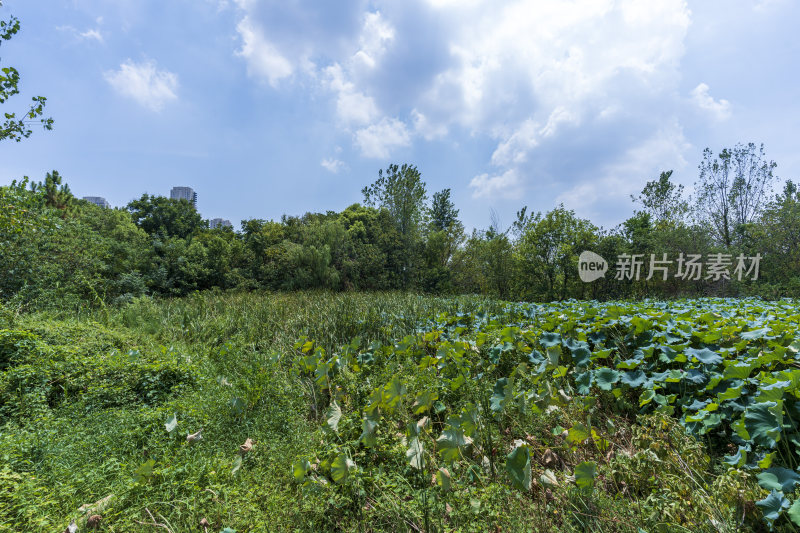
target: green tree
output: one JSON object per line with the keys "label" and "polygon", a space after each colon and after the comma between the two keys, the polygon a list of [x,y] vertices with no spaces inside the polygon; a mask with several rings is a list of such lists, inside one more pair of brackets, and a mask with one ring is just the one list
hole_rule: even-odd
{"label": "green tree", "polygon": [[[662,254],[665,250],[660,250],[658,239],[658,232],[649,211],[636,211],[634,215],[624,221],[618,229],[619,233],[625,244],[623,252],[639,258],[643,263],[638,279],[628,280],[614,280],[626,289],[628,295],[640,297],[649,295],[653,289],[652,285],[658,280],[648,280],[649,272],[648,268],[650,256],[654,253],[654,258],[662,259]],[[664,224],[665,230],[670,226]]]}
{"label": "green tree", "polygon": [[35,277],[39,257],[36,236],[45,233],[50,233],[56,225],[52,216],[42,216],[40,199],[28,189],[28,177],[19,182],[15,180],[8,186],[0,186],[0,274],[0,298],[7,299],[15,295],[27,282]]}
{"label": "green tree", "polygon": [[46,206],[60,209],[66,209],[74,203],[75,199],[66,183],[62,185],[62,178],[56,169],[47,173],[44,182],[32,182],[30,186],[33,192],[41,191],[44,195],[45,203]]}
{"label": "green tree", "polygon": [[511,297],[514,273],[513,245],[505,232],[498,232],[494,226],[485,231],[474,230],[462,247],[454,253],[451,266],[453,284],[457,291],[464,293],[474,293],[487,294],[506,299]]}
{"label": "green tree", "polygon": [[451,192],[449,188],[433,194],[430,211],[430,227],[435,231],[437,230],[444,231],[460,223],[458,219],[459,210],[454,205],[450,198]]}
{"label": "green tree", "polygon": [[796,184],[791,180],[787,180],[784,186],[782,193],[776,196],[775,201],[776,202],[791,201],[798,198],[798,192],[800,192]]}
{"label": "green tree", "polygon": [[[29,126],[38,120],[46,130],[51,130],[53,125],[53,118],[38,118],[43,117],[46,98],[42,96],[37,96],[32,98],[30,109],[18,117],[16,112],[4,112],[4,121],[0,125],[0,141],[7,139],[19,141],[30,136],[32,132]],[[20,74],[15,67],[0,65],[0,104],[4,103],[11,97],[19,93]],[[20,21],[12,15],[9,20],[0,20],[0,44],[11,39],[20,29]],[[2,1],[0,1],[0,7],[2,7]]]}
{"label": "green tree", "polygon": [[738,226],[753,222],[760,214],[771,193],[771,186],[774,179],[773,171],[777,163],[765,160],[763,143],[758,150],[753,142],[746,145],[738,144],[731,150],[725,148],[715,157],[709,148],[705,148],[703,160],[699,167],[700,173],[698,181],[695,185],[694,211],[697,222],[709,224],[717,241],[728,249],[733,244]]}
{"label": "green tree", "polygon": [[782,193],[775,196],[764,209],[760,222],[753,228],[755,244],[753,252],[762,254],[764,258],[760,274],[762,281],[769,284],[767,295],[773,297],[800,296],[800,192],[797,187],[791,180],[787,180]]}
{"label": "green tree", "polygon": [[348,248],[341,264],[342,287],[378,290],[403,288],[403,282],[401,275],[405,262],[403,242],[397,226],[387,210],[353,204],[338,216],[346,231]]}
{"label": "green tree", "polygon": [[521,294],[530,299],[541,299],[550,300],[567,298],[571,294],[579,296],[585,288],[578,279],[577,266],[578,255],[585,250],[591,250],[597,242],[597,228],[587,220],[577,218],[573,210],[567,210],[562,204],[543,216],[539,213],[526,219],[523,211],[518,214],[518,219],[527,222],[517,246],[520,277],[519,282]]}
{"label": "green tree", "polygon": [[655,233],[651,215],[646,212],[639,211],[631,217],[627,219],[622,223],[621,232],[627,243],[629,253],[645,255],[655,252],[654,247]]}
{"label": "green tree", "polygon": [[135,223],[151,235],[159,235],[163,237],[171,237],[186,238],[190,236],[196,231],[207,227],[207,222],[203,220],[191,203],[184,199],[179,200],[171,199],[161,196],[151,196],[145,193],[140,199],[131,201],[127,206]]}
{"label": "green tree", "polygon": [[194,254],[202,263],[201,268],[196,269],[198,286],[204,289],[215,287],[226,289],[242,286],[244,280],[243,267],[245,266],[244,259],[244,242],[229,228],[216,228],[197,232],[193,237],[191,247],[187,252],[187,263],[192,263],[189,255]]}
{"label": "green tree", "polygon": [[636,203],[641,204],[644,212],[648,214],[656,226],[675,225],[681,222],[688,211],[688,203],[683,197],[683,185],[677,184],[670,181],[673,171],[672,170],[660,173],[659,179],[647,182],[638,198],[631,195],[631,199]]}
{"label": "green tree", "polygon": [[451,274],[448,265],[454,252],[464,240],[464,226],[458,219],[458,210],[450,199],[451,189],[445,189],[434,194],[431,202],[424,249],[425,267],[422,276],[422,285],[427,291],[438,292],[448,291],[452,288],[450,282]]}
{"label": "green tree", "polygon": [[484,262],[487,269],[487,276],[491,293],[502,299],[510,299],[512,295],[512,290],[514,274],[514,268],[513,245],[506,232],[499,232],[493,225],[484,235],[485,243],[482,249]]}
{"label": "green tree", "polygon": [[614,268],[618,257],[624,253],[628,253],[628,244],[625,239],[617,229],[610,230],[602,230],[598,232],[598,241],[593,250],[606,260],[609,264],[609,272],[603,277],[591,283],[584,285],[589,285],[590,295],[592,299],[602,300],[620,298],[629,295],[629,287],[614,278]]}
{"label": "green tree", "polygon": [[62,210],[60,201],[53,201],[52,196],[63,188],[51,175],[51,187],[37,186],[35,191],[27,189],[27,179],[7,187],[0,187],[0,298],[35,307],[64,306],[84,307],[101,303],[118,301],[143,294],[146,290],[144,274],[152,263],[151,239],[131,221],[130,214],[122,210],[104,209],[87,202],[74,202],[70,209]]}
{"label": "green tree", "polygon": [[404,253],[404,257],[400,274],[404,287],[408,287],[413,278],[417,248],[420,242],[422,226],[425,214],[426,187],[417,168],[412,165],[404,164],[400,167],[393,163],[384,171],[379,169],[379,178],[372,184],[362,189],[366,205],[380,207],[386,209],[395,223],[401,236]]}
{"label": "green tree", "polygon": [[279,285],[278,276],[274,266],[274,257],[276,248],[286,237],[285,229],[281,223],[259,219],[250,219],[242,222],[242,230],[246,256],[247,270],[250,279],[254,285],[266,288],[275,288]]}
{"label": "green tree", "polygon": [[362,189],[366,205],[382,207],[388,210],[403,236],[415,236],[419,229],[423,219],[426,194],[426,184],[421,180],[421,175],[415,166],[404,164],[400,167],[393,163],[386,170],[385,175],[383,170],[379,170],[379,178],[372,184]]}

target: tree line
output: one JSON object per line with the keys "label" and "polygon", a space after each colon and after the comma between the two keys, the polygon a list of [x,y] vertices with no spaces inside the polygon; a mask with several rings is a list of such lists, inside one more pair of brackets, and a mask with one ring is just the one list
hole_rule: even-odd
{"label": "tree line", "polygon": [[[83,306],[119,304],[141,296],[179,296],[200,290],[400,290],[442,294],[475,293],[515,300],[545,301],[584,298],[672,297],[702,295],[800,296],[800,192],[790,179],[775,194],[774,162],[765,159],[763,148],[750,144],[704,154],[693,197],[686,197],[682,186],[673,182],[671,170],[648,182],[634,201],[635,213],[616,228],[602,229],[561,205],[545,213],[519,210],[511,227],[501,228],[495,220],[488,228],[466,232],[448,188],[429,195],[420,172],[414,165],[392,165],[378,173],[378,179],[362,190],[364,200],[339,212],[311,213],[274,220],[252,219],[242,221],[240,229],[211,228],[189,202],[145,194],[122,208],[106,209],[74,197],[56,170],[47,174],[41,183],[25,179],[0,188],[0,296],[6,302],[37,307],[52,305]],[[662,258],[666,252],[673,260],[681,254],[761,257],[758,280],[700,276],[698,280],[647,274],[647,261]],[[580,281],[578,255],[588,249],[611,263],[605,276],[591,283]],[[630,256],[644,262],[640,279],[615,275],[615,260]]]}
{"label": "tree line", "polygon": [[[279,290],[318,289],[341,290],[407,290],[442,294],[477,293],[518,300],[549,300],[579,298],[671,297],[708,294],[780,296],[800,296],[800,192],[790,179],[776,190],[775,163],[764,156],[764,147],[751,144],[704,152],[693,196],[688,198],[669,170],[647,184],[634,200],[635,214],[613,229],[600,228],[561,205],[547,212],[530,213],[523,206],[510,227],[503,229],[493,216],[489,228],[466,233],[448,188],[430,195],[419,171],[414,165],[392,165],[378,173],[377,180],[363,189],[364,200],[340,212],[312,213],[273,220],[243,220],[239,231],[223,228],[211,229],[190,203],[147,194],[119,209],[105,209],[75,198],[56,170],[39,183],[26,178],[0,188],[0,300],[23,306],[89,306],[123,302],[146,295],[178,296],[206,289]],[[580,252],[593,251],[611,263],[623,256],[631,263],[651,261],[668,252],[682,264],[684,256],[729,258],[762,256],[758,281],[705,277],[681,279],[676,276],[614,276],[614,264],[605,276],[589,284],[581,281],[577,263]],[[2,114],[0,140],[20,141],[31,135],[33,123],[52,130],[53,120],[44,116],[46,97],[35,96],[27,108]],[[0,105],[19,93],[20,75],[15,67],[0,68]],[[0,20],[0,45],[20,32],[19,19]]]}

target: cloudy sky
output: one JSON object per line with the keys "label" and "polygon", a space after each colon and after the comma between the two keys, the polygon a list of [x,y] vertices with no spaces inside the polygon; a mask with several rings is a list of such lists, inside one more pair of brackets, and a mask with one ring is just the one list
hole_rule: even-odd
{"label": "cloudy sky", "polygon": [[19,17],[23,30],[0,48],[0,64],[19,68],[23,93],[0,106],[0,112],[19,111],[30,96],[45,94],[55,131],[39,132],[21,143],[0,143],[0,184],[25,175],[41,180],[47,170],[58,169],[78,196],[99,195],[119,207],[144,192],[167,195],[173,185],[189,185],[198,192],[198,208],[204,216],[239,220],[342,209],[362,199],[360,191],[391,163],[417,165],[431,193],[448,187],[467,227],[487,228],[493,208],[503,225],[510,225],[518,208],[546,211],[560,203],[602,226],[615,226],[633,213],[630,198],[661,171],[673,169],[677,180],[691,189],[705,146],[716,151],[739,142],[762,142],[781,179],[800,177],[798,81],[800,3],[789,0],[521,0],[508,2],[473,0],[336,1],[284,0],[4,0],[0,18]]}

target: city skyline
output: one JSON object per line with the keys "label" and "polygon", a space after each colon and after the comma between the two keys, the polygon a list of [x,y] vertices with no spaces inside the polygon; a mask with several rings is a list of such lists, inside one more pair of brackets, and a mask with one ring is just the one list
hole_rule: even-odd
{"label": "city skyline", "polygon": [[197,209],[197,194],[192,187],[184,186],[174,186],[170,191],[170,199],[184,199],[188,201]]}
{"label": "city skyline", "polygon": [[[198,194],[192,187],[186,186],[175,186],[171,188],[169,198],[172,199],[185,199],[190,202],[201,215],[203,214],[197,209],[196,205]],[[219,217],[209,217],[204,219],[209,222],[210,229],[214,229],[220,227],[229,227],[235,229],[230,220]],[[116,208],[107,201],[105,197],[99,196],[83,196],[82,199],[104,208]],[[117,207],[124,210],[126,204]],[[168,197],[165,195],[155,195],[157,196]],[[146,192],[142,194],[150,194]]]}

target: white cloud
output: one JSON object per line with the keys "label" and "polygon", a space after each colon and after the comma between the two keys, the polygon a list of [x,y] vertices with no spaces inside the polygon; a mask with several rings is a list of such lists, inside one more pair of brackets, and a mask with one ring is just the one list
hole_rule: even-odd
{"label": "white cloud", "polygon": [[654,101],[665,95],[677,84],[679,62],[684,50],[683,41],[690,22],[690,14],[685,0],[657,0],[643,4],[634,0],[575,0],[568,2],[514,1],[503,4],[484,2],[469,8],[439,0],[434,3],[453,17],[456,30],[450,37],[451,64],[438,74],[424,96],[425,105],[416,106],[423,115],[436,106],[446,105],[451,112],[443,118],[446,124],[458,124],[476,133],[489,134],[499,142],[491,160],[498,166],[513,166],[525,161],[545,138],[557,138],[564,124],[577,126],[609,109],[628,107],[628,96],[634,93],[639,100],[645,95]]}
{"label": "white cloud", "polygon": [[[494,142],[491,162],[496,168],[471,180],[473,192],[479,196],[496,195],[502,191],[527,189],[529,176],[551,177],[530,168],[549,158],[544,164],[553,167],[553,150],[565,145],[586,147],[588,141],[571,143],[573,133],[584,138],[596,132],[601,121],[603,134],[667,122],[674,117],[674,103],[680,77],[679,68],[691,15],[686,0],[571,0],[563,3],[540,0],[509,0],[501,3],[484,0],[431,0],[400,6],[389,4],[353,4],[337,13],[335,23],[326,7],[303,0],[281,10],[253,0],[236,0],[242,16],[238,28],[244,44],[238,54],[247,58],[249,71],[269,80],[273,86],[285,79],[331,98],[339,132],[350,136],[364,157],[386,158],[398,147],[410,146],[415,140],[432,140],[469,133],[479,143]],[[605,164],[619,156],[628,145],[619,140],[599,162]],[[424,46],[415,44],[414,36],[425,30]],[[563,179],[572,185],[580,178],[574,173]]]}
{"label": "white cloud", "polygon": [[358,130],[355,134],[356,143],[359,147],[363,156],[371,158],[388,158],[393,148],[409,146],[411,141],[410,135],[405,123],[395,118],[388,118],[384,117],[380,122]]}
{"label": "white cloud", "polygon": [[92,39],[102,43],[104,39],[102,35],[98,30],[94,29],[90,29],[80,33],[79,32],[79,36],[84,39]]}
{"label": "white cloud", "polygon": [[470,182],[469,187],[473,189],[473,198],[481,198],[494,199],[501,198],[518,200],[521,198],[523,190],[522,181],[516,169],[510,169],[498,175],[491,176],[486,173],[475,176]]}
{"label": "white cloud", "polygon": [[562,106],[558,106],[550,114],[544,127],[531,119],[524,120],[513,133],[500,142],[492,155],[492,163],[496,165],[507,166],[525,162],[530,151],[539,145],[540,140],[555,136],[561,124],[575,124],[579,121],[577,115]]}
{"label": "white cloud", "polygon": [[757,0],[754,5],[754,10],[759,11],[766,11],[770,10],[774,8],[781,7],[787,4],[789,2],[786,0]]}
{"label": "white cloud", "polygon": [[235,53],[246,59],[248,75],[265,79],[275,88],[280,80],[291,76],[293,72],[293,66],[264,35],[260,27],[252,22],[246,15],[237,26],[237,30],[242,40],[242,48]]}
{"label": "white cloud", "polygon": [[337,159],[333,158],[326,158],[321,161],[320,165],[330,172],[336,174],[342,170],[346,167],[345,163]]}
{"label": "white cloud", "polygon": [[498,165],[509,165],[524,162],[527,156],[527,152],[539,144],[540,128],[533,120],[529,119],[524,121],[516,131],[498,145],[491,158],[493,164]]}
{"label": "white cloud", "polygon": [[[289,32],[271,23],[268,13],[273,13],[270,9],[251,0],[236,0],[236,4],[243,13],[237,28],[243,44],[236,54],[246,59],[250,75],[267,80],[275,88],[281,80],[292,78],[291,82],[306,84],[329,93],[334,99],[338,125],[343,132],[351,133],[356,128],[352,139],[366,157],[388,157],[392,148],[411,145],[411,133],[403,122],[396,118],[391,118],[382,112],[368,84],[363,80],[381,67],[381,61],[395,38],[396,30],[379,11],[361,13],[356,33],[331,40],[330,35],[317,39],[315,35],[331,31],[323,27],[312,27],[321,11],[301,3],[274,14],[287,17],[303,31]],[[324,160],[322,165],[331,170],[341,168],[327,164],[334,160]],[[311,61],[312,56],[321,66]]]}
{"label": "white cloud", "polygon": [[240,8],[244,10],[249,10],[253,8],[257,3],[257,0],[234,0],[235,2],[239,7]]}
{"label": "white cloud", "polygon": [[380,12],[372,12],[365,15],[364,22],[359,40],[359,50],[354,54],[353,59],[356,66],[363,65],[370,69],[375,69],[380,59],[384,54],[388,45],[394,40],[395,34],[395,29],[381,16]]}
{"label": "white cloud", "polygon": [[689,164],[683,155],[692,148],[683,133],[683,129],[676,120],[656,131],[653,135],[634,145],[620,155],[618,163],[609,168],[609,172],[623,175],[630,179],[640,190],[647,181],[657,178],[661,171],[672,169],[677,171],[685,168]]}
{"label": "white cloud", "polygon": [[[335,62],[323,70],[326,88],[336,94],[336,110],[338,119],[345,128],[352,126],[366,126],[357,131],[355,136],[356,142],[367,157],[387,157],[391,148],[410,144],[410,136],[405,124],[395,119],[383,117],[373,96],[368,95],[367,91],[358,87],[355,80],[364,73],[376,69],[389,44],[394,40],[395,29],[377,11],[365,13],[357,45],[359,49],[343,63]],[[387,135],[385,140],[378,139],[378,135]]]}
{"label": "white cloud", "polygon": [[458,7],[462,8],[473,7],[477,5],[481,4],[481,0],[427,0],[427,3],[433,7],[438,9],[452,7]]}
{"label": "white cloud", "polygon": [[415,134],[422,136],[426,140],[430,140],[442,138],[446,136],[448,132],[448,129],[446,125],[440,123],[436,124],[432,123],[424,114],[420,113],[417,109],[412,109],[411,116],[413,120]]}
{"label": "white cloud", "polygon": [[339,119],[344,123],[361,125],[368,124],[378,117],[379,113],[376,104],[372,98],[357,90],[354,84],[346,79],[341,66],[337,63],[325,69],[328,88],[337,94],[336,108]]}
{"label": "white cloud", "polygon": [[107,82],[121,95],[131,98],[141,105],[154,111],[160,111],[166,103],[177,99],[178,78],[176,74],[165,70],[158,70],[154,61],[150,60],[140,63],[136,63],[129,59],[120,65],[119,70],[105,72],[104,76]]}
{"label": "white cloud", "polygon": [[730,117],[731,113],[730,107],[730,102],[724,99],[716,100],[709,94],[709,87],[706,83],[701,83],[691,91],[692,100],[699,108],[707,112],[718,120],[724,120]]}
{"label": "white cloud", "polygon": [[[557,134],[559,127],[563,124],[577,124],[579,121],[577,114],[562,106],[558,106],[551,112],[545,125],[539,132],[542,138],[546,138],[551,137]],[[605,109],[600,112],[605,113]]]}
{"label": "white cloud", "polygon": [[[99,29],[89,29],[83,32],[78,31],[76,28],[70,25],[62,25],[55,28],[60,31],[66,32],[72,35],[77,39],[82,40],[95,40],[101,43],[105,41]],[[98,24],[102,23],[102,18],[98,18]]]}
{"label": "white cloud", "polygon": [[596,223],[608,223],[603,218],[603,213],[615,213],[628,211],[630,207],[630,196],[639,194],[647,182],[656,179],[662,171],[672,170],[679,171],[687,167],[688,163],[684,157],[684,153],[691,148],[683,134],[682,128],[677,122],[673,122],[618,155],[613,162],[598,170],[596,174],[581,180],[572,187],[556,197],[555,201],[575,210],[582,217],[591,219]]}

